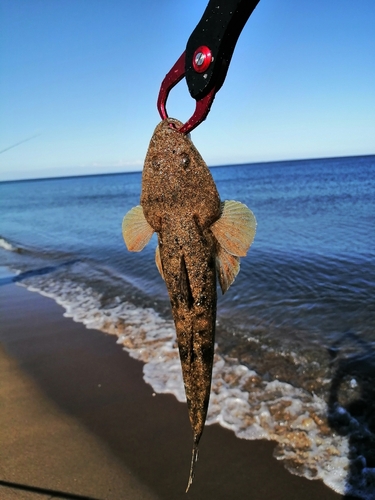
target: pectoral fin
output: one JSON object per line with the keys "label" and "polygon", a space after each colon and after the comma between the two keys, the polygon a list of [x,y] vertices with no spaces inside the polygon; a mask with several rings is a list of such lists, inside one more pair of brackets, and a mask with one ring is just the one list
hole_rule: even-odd
{"label": "pectoral fin", "polygon": [[152,227],[149,225],[144,216],[142,205],[139,205],[131,209],[124,217],[122,225],[122,232],[125,243],[129,251],[138,252],[144,248],[151,238],[154,231]]}
{"label": "pectoral fin", "polygon": [[226,201],[222,203],[222,216],[211,226],[211,230],[220,245],[230,254],[234,256],[241,257],[245,256],[255,236],[256,226],[256,220],[252,211],[245,205],[239,202],[233,201]]}
{"label": "pectoral fin", "polygon": [[160,250],[159,245],[157,245],[155,255],[155,262],[158,270],[164,281],[164,275],[161,261]]}
{"label": "pectoral fin", "polygon": [[217,253],[216,258],[216,264],[220,286],[223,294],[225,293],[233,282],[239,272],[240,268],[240,261],[239,257],[233,256],[220,246]]}

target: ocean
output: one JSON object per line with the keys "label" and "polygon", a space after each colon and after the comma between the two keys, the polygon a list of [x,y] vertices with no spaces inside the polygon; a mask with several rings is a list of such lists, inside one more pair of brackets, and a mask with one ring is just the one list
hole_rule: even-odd
{"label": "ocean", "polygon": [[[241,259],[241,270],[234,283],[223,297],[219,291],[214,376],[207,424],[219,423],[244,439],[266,439],[275,441],[274,457],[282,461],[291,473],[322,480],[335,491],[368,499],[375,497],[375,235],[375,156],[364,156],[223,166],[210,169],[222,200],[236,200],[245,203],[255,214],[258,225],[254,242],[247,256]],[[129,209],[140,203],[141,172],[0,183],[0,264],[7,269],[0,278],[0,284],[15,282],[56,300],[74,320],[111,335],[132,356],[144,362],[144,380],[158,393],[172,393],[182,402],[185,398],[172,318],[165,285],[156,268],[154,259],[156,236],[141,253],[128,253],[122,238],[121,229],[122,218]]]}

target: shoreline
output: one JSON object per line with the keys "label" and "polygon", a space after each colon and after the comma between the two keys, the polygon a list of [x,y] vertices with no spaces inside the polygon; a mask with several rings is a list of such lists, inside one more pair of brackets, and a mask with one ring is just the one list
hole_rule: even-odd
{"label": "shoreline", "polygon": [[[236,438],[232,432],[217,425],[206,427],[202,438],[194,482],[187,495],[185,491],[189,470],[192,439],[186,406],[171,395],[154,394],[151,387],[144,382],[142,374],[143,363],[131,358],[116,342],[116,338],[96,330],[89,330],[83,325],[63,316],[64,310],[51,299],[12,284],[0,286],[1,315],[0,350],[1,366],[10,366],[8,371],[17,380],[23,380],[25,387],[32,386],[39,395],[34,402],[40,411],[30,415],[29,408],[22,407],[22,402],[7,391],[0,393],[10,412],[28,413],[27,424],[43,430],[45,423],[42,408],[51,408],[44,413],[54,416],[76,432],[77,439],[96,442],[82,454],[81,473],[74,482],[66,472],[71,465],[71,457],[65,450],[58,458],[62,465],[53,472],[40,471],[44,464],[51,461],[49,446],[56,449],[57,444],[53,431],[45,448],[40,441],[34,442],[27,457],[21,460],[23,469],[33,485],[53,489],[60,483],[64,491],[98,498],[165,499],[224,499],[250,497],[254,500],[276,499],[335,500],[343,497],[329,489],[320,481],[312,481],[292,475],[272,455],[275,443],[267,441],[247,441]],[[23,482],[18,475],[20,437],[25,426],[10,414],[7,418],[10,431],[6,436],[7,445],[0,450],[1,480]],[[95,461],[106,466],[107,472],[97,473],[87,471]],[[111,483],[112,492],[105,491],[109,469],[115,477]],[[122,492],[120,497],[113,492],[115,488]],[[5,417],[2,412],[0,419],[1,427]],[[102,491],[96,483],[102,483]]]}

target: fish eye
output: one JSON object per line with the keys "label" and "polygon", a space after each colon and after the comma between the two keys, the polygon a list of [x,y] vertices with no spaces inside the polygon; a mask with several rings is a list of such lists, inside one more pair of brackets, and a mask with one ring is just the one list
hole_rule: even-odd
{"label": "fish eye", "polygon": [[151,159],[151,164],[154,169],[159,169],[160,165],[160,163],[157,156],[153,156]]}
{"label": "fish eye", "polygon": [[190,163],[190,159],[188,154],[184,153],[181,156],[181,165],[185,170],[189,167]]}

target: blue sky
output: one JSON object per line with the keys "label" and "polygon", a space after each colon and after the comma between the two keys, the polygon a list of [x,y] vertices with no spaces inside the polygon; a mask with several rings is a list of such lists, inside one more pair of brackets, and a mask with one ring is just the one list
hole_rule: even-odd
{"label": "blue sky", "polygon": [[[208,3],[203,0],[0,0],[0,180],[22,178],[124,171],[141,169],[151,135],[159,120],[156,101],[162,79],[183,51],[189,37]],[[217,95],[207,120],[191,134],[194,142],[209,165],[348,155],[375,154],[375,0],[316,0],[312,2],[297,0],[261,0],[239,38],[225,84]],[[195,106],[183,81],[171,92],[168,102],[169,115],[184,121],[191,116]],[[30,139],[15,147],[6,149],[26,139]]]}

